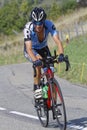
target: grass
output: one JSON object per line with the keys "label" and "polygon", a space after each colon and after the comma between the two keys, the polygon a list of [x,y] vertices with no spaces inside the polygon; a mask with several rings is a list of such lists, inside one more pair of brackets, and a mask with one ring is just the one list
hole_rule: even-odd
{"label": "grass", "polygon": [[[65,70],[65,65],[66,64],[62,63],[57,66],[56,65],[57,72],[56,74],[60,77],[61,77],[70,81],[74,83],[82,84],[87,85],[87,39],[86,35],[84,36],[80,36],[76,38],[71,39],[69,44],[66,44],[64,41],[63,43],[65,55],[68,55],[69,57],[70,62],[71,66],[70,70],[67,73]],[[14,41],[13,44],[9,45],[10,44],[6,44],[1,48],[0,49],[0,65],[10,64],[19,63],[27,62],[27,61],[24,56],[23,53],[23,40],[20,41],[15,43]],[[51,40],[48,40],[52,42],[51,47],[49,44],[51,51],[52,55],[53,54],[53,50],[57,48],[56,47]]]}
{"label": "grass", "polygon": [[20,41],[18,41],[11,43],[13,44],[7,44],[7,43],[4,45],[0,47],[0,65],[10,64],[19,63],[26,62],[26,59],[24,58],[23,51],[23,43],[24,45],[23,40]]}
{"label": "grass", "polygon": [[78,23],[83,22],[87,22],[87,12],[86,14],[87,10],[87,6],[86,8],[82,8],[74,10],[73,12],[69,14],[63,15],[56,21],[56,27],[58,27],[58,29],[63,29],[67,27],[67,28],[70,27],[68,28],[72,27],[72,24],[75,24],[77,22]]}
{"label": "grass", "polygon": [[[65,47],[65,53],[68,53],[72,62],[79,63],[81,64],[85,62],[87,65],[87,42],[86,42],[87,40],[86,35],[84,36],[80,36],[76,38],[72,38],[74,39],[70,40],[70,44]],[[85,39],[86,41],[84,41]]]}
{"label": "grass", "polygon": [[[87,85],[87,44],[86,40],[87,42],[87,37],[85,36],[80,36],[76,38],[73,38],[68,45],[64,42],[63,43],[65,55],[68,55],[69,57],[69,59],[71,66],[70,70],[67,73],[65,70],[65,64],[62,63],[61,65],[57,66],[56,65],[57,70],[57,74],[61,77],[69,80],[72,82],[82,84]],[[56,48],[55,46],[53,49]]]}

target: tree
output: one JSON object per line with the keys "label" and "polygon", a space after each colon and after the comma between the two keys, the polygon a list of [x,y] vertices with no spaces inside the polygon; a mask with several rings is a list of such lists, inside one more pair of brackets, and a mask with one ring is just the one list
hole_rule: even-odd
{"label": "tree", "polygon": [[60,15],[60,9],[58,5],[54,2],[52,6],[51,7],[49,13],[50,11],[49,16],[49,17],[53,19],[53,20],[57,19]]}
{"label": "tree", "polygon": [[1,32],[8,35],[8,34],[12,34],[12,30],[14,29],[18,31],[21,29],[24,23],[24,19],[19,16],[19,11],[18,4],[14,2],[10,3],[12,4],[6,5],[0,10],[0,32]]}

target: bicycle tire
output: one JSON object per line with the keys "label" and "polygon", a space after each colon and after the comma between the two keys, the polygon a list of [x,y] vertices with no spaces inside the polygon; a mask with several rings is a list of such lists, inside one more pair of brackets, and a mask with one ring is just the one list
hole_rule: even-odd
{"label": "bicycle tire", "polygon": [[37,114],[42,126],[45,127],[49,126],[48,125],[49,119],[49,112],[45,103],[47,102],[43,100],[42,103],[39,104],[36,110],[37,110]]}
{"label": "bicycle tire", "polygon": [[51,87],[53,87],[55,89],[56,95],[56,102],[55,100],[52,96],[52,105],[54,114],[58,124],[58,126],[60,129],[61,130],[66,130],[66,123],[67,125],[66,120],[66,114],[65,105],[63,97],[60,86],[58,82],[54,77],[52,83],[50,83]]}

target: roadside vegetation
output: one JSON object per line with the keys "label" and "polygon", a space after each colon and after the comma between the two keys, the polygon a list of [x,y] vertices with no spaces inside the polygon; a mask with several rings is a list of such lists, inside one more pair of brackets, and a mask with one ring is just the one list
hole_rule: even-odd
{"label": "roadside vegetation", "polygon": [[33,1],[31,0],[16,0],[12,1],[4,3],[4,4],[0,9],[0,33],[2,33],[6,35],[11,35],[15,32],[14,31],[18,32],[22,32],[21,31],[24,27],[25,23],[29,21],[29,19],[30,11],[31,11],[33,7],[40,6],[41,6],[45,9],[48,16],[48,19],[56,20],[57,19],[63,14],[64,15],[67,13],[69,13],[74,10],[77,6],[76,0],[68,0],[64,2],[64,0],[61,0],[61,2],[54,0],[54,2],[51,2],[52,4],[47,4],[48,3],[49,3],[49,0],[46,4],[46,2],[45,0],[44,4],[42,3],[38,0]]}
{"label": "roadside vegetation", "polygon": [[[82,84],[87,85],[87,37],[86,35],[84,36],[79,36],[70,40],[69,44],[67,44],[64,40],[63,43],[65,55],[68,55],[69,57],[70,62],[71,66],[69,71],[67,73],[65,70],[65,64],[63,63],[60,64],[55,66],[57,71],[56,74],[58,74],[58,76],[68,80],[74,83]],[[21,41],[16,41],[15,43],[15,41],[11,44],[6,44],[0,47],[0,65],[14,64],[27,62],[27,61],[24,56],[23,51],[23,40],[19,40]],[[52,55],[54,50],[58,51],[56,49],[55,43],[53,47],[51,45],[53,44],[52,41],[51,41],[49,46],[51,50]]]}
{"label": "roadside vegetation", "polygon": [[[68,24],[69,21],[69,25],[72,24],[71,17],[69,20],[69,16],[72,17],[72,14],[77,13],[77,11],[80,12],[80,7],[76,2],[76,0],[67,0],[67,2],[64,0],[54,0],[50,2],[48,2],[52,4],[48,4],[47,0],[32,0],[18,0],[10,1],[12,0],[8,0],[6,1],[2,1],[3,3],[1,7],[0,8],[0,65],[4,65],[11,64],[27,62],[28,61],[24,58],[23,51],[23,30],[25,23],[29,21],[29,17],[31,9],[36,6],[42,6],[46,11],[49,19],[53,20],[56,24],[58,29],[59,28],[63,28],[65,24],[62,22],[64,21]],[[71,38],[69,44],[66,44],[66,41],[62,41],[63,43],[65,54],[68,54],[70,59],[71,67],[69,71],[67,72],[65,72],[65,64],[63,64],[56,66],[58,76],[63,78],[75,83],[87,85],[87,35],[85,33],[85,35]],[[86,15],[80,17],[78,20],[78,22],[82,21],[86,22],[87,20],[87,14],[84,14]],[[56,46],[50,46],[49,44],[52,53],[53,55],[53,50],[56,49]],[[52,43],[53,44],[49,37],[50,43]]]}
{"label": "roadside vegetation", "polygon": [[[60,64],[55,66],[57,70],[57,75],[58,73],[59,77],[61,77],[70,81],[74,83],[82,84],[87,85],[87,37],[86,35],[84,36],[79,36],[70,40],[70,41],[68,45],[65,41],[63,42],[64,50],[65,55],[68,55],[69,57],[70,65],[70,69],[67,73],[65,70],[65,64],[63,63]],[[54,48],[53,46],[52,53],[53,55],[53,50],[56,50],[56,45]]]}

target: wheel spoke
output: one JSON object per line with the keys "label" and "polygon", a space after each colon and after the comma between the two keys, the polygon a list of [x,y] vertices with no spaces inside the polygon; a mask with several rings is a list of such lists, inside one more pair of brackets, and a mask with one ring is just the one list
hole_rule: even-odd
{"label": "wheel spoke", "polygon": [[48,123],[49,116],[48,111],[48,110],[49,109],[45,108],[44,101],[40,104],[39,102],[38,106],[39,104],[39,109],[37,109],[37,114],[42,125],[42,126],[47,127]]}

